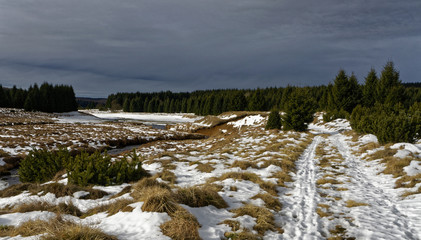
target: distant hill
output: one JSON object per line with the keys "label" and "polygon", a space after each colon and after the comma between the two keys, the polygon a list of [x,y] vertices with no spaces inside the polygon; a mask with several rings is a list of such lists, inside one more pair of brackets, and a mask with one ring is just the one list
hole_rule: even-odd
{"label": "distant hill", "polygon": [[106,98],[94,98],[80,97],[76,97],[76,100],[79,106],[83,108],[90,106],[94,107],[98,105],[98,104],[105,105],[107,100]]}

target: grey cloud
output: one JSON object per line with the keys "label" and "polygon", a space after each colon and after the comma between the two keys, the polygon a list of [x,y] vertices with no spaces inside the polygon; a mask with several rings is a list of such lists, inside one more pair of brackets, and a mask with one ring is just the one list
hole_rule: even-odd
{"label": "grey cloud", "polygon": [[161,90],[188,91],[197,89],[233,87],[246,88],[273,86],[328,84],[340,68],[355,72],[361,82],[372,65],[378,69],[389,59],[394,60],[401,72],[402,79],[406,81],[420,81],[420,75],[417,69],[421,69],[421,15],[421,2],[417,0],[393,1],[389,0],[349,1],[323,0],[319,1],[267,0],[177,0],[127,0],[123,1],[105,0],[42,0],[38,1],[20,0],[0,0],[0,74],[0,82],[4,85],[14,83],[23,87],[35,81],[64,82],[74,85],[78,95],[92,94],[96,96],[104,96],[117,91],[157,91]]}

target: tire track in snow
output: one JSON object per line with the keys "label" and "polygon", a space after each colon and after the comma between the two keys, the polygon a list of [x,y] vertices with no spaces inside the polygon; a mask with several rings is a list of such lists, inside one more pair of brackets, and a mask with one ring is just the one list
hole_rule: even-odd
{"label": "tire track in snow", "polygon": [[348,176],[351,176],[352,182],[346,185],[349,187],[349,195],[360,200],[370,205],[368,207],[358,208],[351,208],[352,217],[355,218],[354,224],[356,225],[356,229],[348,229],[351,234],[359,239],[419,239],[413,225],[409,220],[407,216],[402,213],[398,210],[396,202],[381,188],[376,186],[372,183],[365,170],[363,162],[355,157],[351,152],[344,138],[341,134],[334,134],[329,139],[331,143],[335,145],[340,153],[344,158],[344,164],[348,166],[346,171]]}
{"label": "tire track in snow", "polygon": [[313,141],[296,163],[297,172],[294,178],[294,189],[286,193],[286,195],[291,195],[286,197],[287,202],[284,203],[284,208],[282,212],[285,217],[284,234],[285,239],[323,239],[319,230],[319,218],[316,212],[316,210],[319,199],[316,187],[316,176],[315,155],[316,148],[323,138],[319,136],[316,136]]}

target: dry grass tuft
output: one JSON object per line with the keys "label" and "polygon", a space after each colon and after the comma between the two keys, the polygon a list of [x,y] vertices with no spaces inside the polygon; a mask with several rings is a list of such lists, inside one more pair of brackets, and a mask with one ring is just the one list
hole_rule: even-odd
{"label": "dry grass tuft", "polygon": [[240,225],[241,226],[239,222],[235,220],[231,220],[227,219],[228,220],[224,220],[221,224],[225,224],[229,226],[230,228],[231,226],[232,231],[236,231],[240,229]]}
{"label": "dry grass tuft", "polygon": [[131,192],[132,188],[133,187],[129,185],[129,186],[124,187],[120,192],[116,194],[111,197],[110,198],[110,199],[114,199],[119,197],[123,195]]}
{"label": "dry grass tuft", "polygon": [[111,216],[119,212],[120,211],[125,212],[129,212],[133,211],[133,207],[127,206],[135,202],[131,199],[119,199],[112,203],[98,206],[89,210],[84,214],[83,214],[81,218],[85,218],[92,215],[102,212],[106,212],[109,214],[106,216]]}
{"label": "dry grass tuft", "polygon": [[156,175],[156,177],[158,177],[165,181],[169,182],[171,184],[175,184],[176,182],[176,176],[173,172],[168,170],[169,169],[164,169],[164,170]]}
{"label": "dry grass tuft", "polygon": [[[325,217],[329,217],[333,215],[333,213],[329,212],[329,210],[330,206],[326,204],[318,204],[318,209],[317,207],[316,212],[321,218]],[[325,210],[322,210],[323,209]]]}
{"label": "dry grass tuft", "polygon": [[402,159],[400,158],[390,157],[386,157],[382,162],[386,163],[386,167],[382,173],[387,174],[392,174],[395,178],[401,176],[406,175],[406,174],[403,168],[409,165],[412,160],[412,158],[411,157],[407,157]]}
{"label": "dry grass tuft", "polygon": [[330,240],[354,240],[357,238],[351,237],[346,237],[347,233],[346,229],[340,225],[336,225],[335,228],[336,229],[330,229],[329,232],[334,236],[332,236],[326,239]]}
{"label": "dry grass tuft", "polygon": [[224,200],[210,185],[205,185],[200,187],[195,186],[186,188],[181,188],[176,192],[175,197],[178,203],[182,203],[191,207],[202,207],[212,205],[218,208],[224,208],[228,207],[227,203]]}
{"label": "dry grass tuft", "polygon": [[401,195],[404,199],[405,198],[409,196],[417,194],[421,194],[421,185],[417,190],[412,192],[410,191],[406,191]]}
{"label": "dry grass tuft", "polygon": [[317,185],[330,184],[341,184],[344,182],[341,182],[335,179],[331,178],[324,177],[322,178],[317,180],[316,183]]}
{"label": "dry grass tuft", "polygon": [[254,199],[258,199],[258,198],[262,199],[265,203],[265,207],[269,209],[271,209],[275,211],[279,211],[282,209],[282,205],[279,200],[275,198],[271,195],[266,193],[260,193],[251,198]]}
{"label": "dry grass tuft", "polygon": [[8,213],[15,212],[23,213],[35,211],[46,211],[53,212],[59,214],[67,214],[75,216],[79,216],[78,217],[82,215],[82,213],[72,202],[68,203],[59,203],[58,205],[54,205],[46,202],[40,201],[33,201],[31,202],[25,203],[17,205],[12,208],[2,209],[3,214],[4,213]]}
{"label": "dry grass tuft", "polygon": [[370,204],[359,202],[357,202],[353,200],[347,200],[346,203],[346,207],[350,208],[355,207],[363,206],[367,206]]}
{"label": "dry grass tuft", "polygon": [[211,172],[216,169],[211,165],[213,164],[207,163],[202,163],[198,161],[194,161],[196,162],[192,162],[191,161],[190,166],[196,164],[197,164],[197,165],[196,169],[201,172],[207,173],[211,173]]}
{"label": "dry grass tuft", "polygon": [[236,160],[236,162],[235,160],[231,166],[232,168],[239,167],[240,169],[245,170],[249,168],[249,167],[254,168],[258,168],[256,163],[249,161],[240,161]]}
{"label": "dry grass tuft", "polygon": [[277,182],[279,186],[286,187],[285,182],[292,182],[292,178],[287,172],[283,171],[279,171],[272,174],[273,179],[274,178],[277,178]]}
{"label": "dry grass tuft", "polygon": [[193,215],[183,208],[180,207],[171,215],[172,219],[162,224],[160,227],[164,235],[168,236],[173,239],[178,240],[190,239],[192,240],[201,239],[198,230],[200,226],[197,220]]}
{"label": "dry grass tuft", "polygon": [[421,182],[421,173],[413,176],[411,176],[405,175],[397,180],[395,186],[395,188],[402,188],[400,187],[407,188],[411,188],[415,187],[415,185]]}
{"label": "dry grass tuft", "polygon": [[15,196],[21,194],[23,191],[27,191],[28,189],[32,184],[28,183],[23,183],[19,184],[13,185],[5,189],[0,191],[0,197],[3,198]]}
{"label": "dry grass tuft", "polygon": [[51,184],[41,185],[31,185],[31,186],[28,190],[33,194],[37,194],[40,192],[48,193],[47,192],[55,194],[56,197],[73,196],[74,192],[85,191],[90,193],[80,198],[85,199],[99,199],[109,194],[104,191],[100,190],[91,188],[92,187],[82,187],[75,185],[70,184],[66,185],[58,183],[49,183]]}
{"label": "dry grass tuft", "polygon": [[138,201],[144,201],[142,208],[143,211],[154,212],[167,212],[170,216],[179,208],[174,198],[174,194],[170,190],[156,186],[155,187],[151,187],[143,189],[139,198]]}
{"label": "dry grass tuft", "polygon": [[277,230],[275,226],[274,216],[273,215],[267,208],[255,206],[250,204],[247,204],[240,208],[231,210],[231,212],[237,214],[233,217],[240,217],[238,216],[248,215],[252,217],[256,218],[256,225],[252,228],[255,230],[261,235],[264,235],[266,231],[270,230],[274,231]]}
{"label": "dry grass tuft", "polygon": [[379,150],[370,155],[369,154],[369,159],[374,160],[380,159],[384,159],[388,157],[392,157],[397,153],[397,149],[393,149],[386,147],[382,150]]}
{"label": "dry grass tuft", "polygon": [[20,225],[16,227],[8,227],[0,231],[0,236],[4,237],[7,236],[16,236],[20,235],[25,237],[37,235],[45,233],[44,235],[39,238],[44,240],[63,239],[73,239],[96,240],[116,240],[117,238],[113,236],[104,233],[98,229],[80,225],[69,221],[65,221],[59,216],[48,221],[34,220],[25,222]]}
{"label": "dry grass tuft", "polygon": [[253,182],[257,184],[263,189],[269,193],[273,195],[277,195],[277,193],[276,184],[269,182],[263,181],[257,174],[249,172],[228,172],[217,178],[213,178],[209,179],[210,182],[219,181],[217,180],[222,181],[226,179],[232,178],[233,179],[244,180]]}
{"label": "dry grass tuft", "polygon": [[253,233],[250,230],[246,229],[241,230],[243,231],[237,232],[226,232],[224,235],[226,239],[235,240],[261,240],[262,238],[262,237]]}

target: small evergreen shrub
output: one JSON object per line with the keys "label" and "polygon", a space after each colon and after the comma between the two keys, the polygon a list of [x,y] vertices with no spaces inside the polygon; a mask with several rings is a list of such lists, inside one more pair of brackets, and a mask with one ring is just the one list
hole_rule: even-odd
{"label": "small evergreen shrub", "polygon": [[69,163],[67,169],[69,182],[77,185],[84,186],[91,184],[105,185],[120,184],[125,182],[136,181],[143,177],[148,175],[146,171],[142,168],[141,164],[134,150],[130,162],[125,156],[123,159],[113,162],[111,158],[107,153],[102,154],[98,151],[90,155],[88,153],[84,152],[72,159]]}
{"label": "small evergreen shrub", "polygon": [[399,104],[392,107],[389,105],[381,104],[377,104],[371,108],[363,107],[359,105],[354,109],[351,115],[350,120],[351,125],[354,130],[360,133],[366,134],[369,133],[376,135],[380,143],[401,142],[408,142],[412,143],[419,139],[421,135],[420,129],[421,123],[421,111],[417,110],[417,103],[407,111]]}
{"label": "small evergreen shrub", "polygon": [[281,129],[282,127],[282,121],[280,115],[278,111],[271,111],[271,112],[268,119],[265,129]]}
{"label": "small evergreen shrub", "polygon": [[32,150],[29,154],[21,163],[19,170],[19,177],[22,182],[31,182],[40,183],[51,180],[60,170],[67,170],[69,183],[81,186],[86,186],[91,184],[104,185],[121,184],[127,182],[136,181],[149,174],[142,168],[142,164],[134,150],[129,157],[122,157],[124,158],[113,162],[111,158],[107,153],[102,154],[98,151],[92,154],[84,152],[74,157],[70,155],[69,151],[63,149],[55,152],[44,150]]}
{"label": "small evergreen shrub", "polygon": [[18,170],[19,176],[21,182],[33,182],[40,183],[51,180],[55,176],[58,171],[62,170],[67,163],[72,158],[67,150],[62,149],[58,151],[54,152],[49,152],[51,151],[40,149],[42,150],[33,150],[29,153],[27,157],[23,159]]}
{"label": "small evergreen shrub", "polygon": [[308,124],[312,122],[314,118],[313,115],[315,111],[314,108],[314,102],[308,99],[307,93],[303,91],[297,91],[291,94],[289,102],[287,104],[284,119],[283,125],[285,130],[306,131],[308,127]]}

